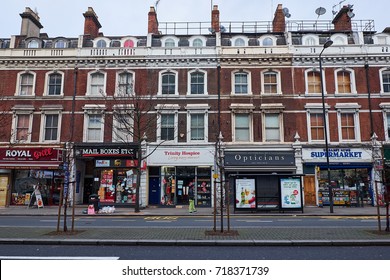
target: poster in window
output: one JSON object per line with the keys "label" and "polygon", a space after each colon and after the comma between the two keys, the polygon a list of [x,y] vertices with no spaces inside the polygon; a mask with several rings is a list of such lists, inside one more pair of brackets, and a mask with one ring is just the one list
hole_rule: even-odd
{"label": "poster in window", "polygon": [[301,183],[299,178],[287,178],[285,179],[280,179],[281,186],[281,190],[282,208],[302,208],[301,195]]}
{"label": "poster in window", "polygon": [[236,208],[256,208],[256,203],[255,184],[255,179],[236,179]]}

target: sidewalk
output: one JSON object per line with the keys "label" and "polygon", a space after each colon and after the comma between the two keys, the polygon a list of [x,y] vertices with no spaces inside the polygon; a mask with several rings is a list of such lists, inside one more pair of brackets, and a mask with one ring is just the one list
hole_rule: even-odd
{"label": "sidewalk", "polygon": [[[200,228],[196,227],[180,228],[173,226],[169,228],[147,227],[121,228],[116,227],[110,228],[81,228],[71,232],[71,225],[69,221],[67,232],[56,232],[56,225],[52,228],[30,227],[0,227],[0,244],[42,244],[124,245],[177,245],[198,246],[203,245],[207,246],[220,245],[269,246],[307,246],[311,245],[322,246],[342,245],[347,246],[362,246],[367,245],[390,246],[390,233],[385,231],[385,208],[381,206],[380,210],[382,225],[382,231],[378,232],[378,226],[376,222],[365,223],[363,227],[348,228],[344,227],[269,227],[265,224],[263,228],[231,228],[230,232],[220,233],[219,222],[220,214],[217,218],[217,227],[214,233],[213,224],[210,220],[210,228]],[[351,208],[334,206],[334,213],[330,213],[329,207],[305,207],[304,212],[298,211],[291,211],[283,213],[275,212],[261,212],[253,213],[243,212],[237,213],[231,212],[231,216],[239,216],[254,215],[259,217],[270,216],[290,217],[311,216],[322,216],[326,218],[334,217],[341,218],[352,218],[356,216],[364,216],[373,220],[377,219],[377,208],[370,206],[359,208]],[[75,211],[76,219],[104,216],[113,216],[127,218],[134,216],[186,216],[191,215],[212,217],[213,208],[199,208],[197,213],[189,214],[187,208],[146,208],[135,214],[133,208],[117,208],[114,214],[99,214],[94,216],[83,214],[87,206],[76,206]],[[0,216],[13,216],[22,215],[45,216],[53,218],[58,216],[58,207],[32,208],[14,206],[6,208],[0,208]],[[68,208],[67,213],[68,217],[72,217],[72,208]]]}

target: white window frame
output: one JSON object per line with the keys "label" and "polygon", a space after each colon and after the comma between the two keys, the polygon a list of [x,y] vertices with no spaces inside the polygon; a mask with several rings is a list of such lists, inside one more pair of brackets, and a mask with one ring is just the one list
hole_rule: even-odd
{"label": "white window frame", "polygon": [[[337,69],[334,71],[335,85],[335,96],[357,96],[356,86],[355,73],[353,69],[349,68],[340,68],[342,69]],[[349,72],[350,76],[351,89],[351,93],[339,93],[338,90],[338,73],[344,71]],[[326,85],[326,82],[325,83]]]}
{"label": "white window frame", "polygon": [[59,49],[63,49],[68,47],[68,41],[64,39],[59,39],[55,41],[54,44],[54,48]]}
{"label": "white window frame", "polygon": [[[127,143],[133,142],[134,136],[134,118],[133,116],[134,112],[134,108],[133,104],[124,105],[118,104],[113,107],[114,111],[113,118],[112,141],[114,142],[118,142]],[[123,126],[123,122],[121,122],[114,116],[118,116],[119,115],[123,115],[126,117],[124,118],[129,118],[127,124]],[[129,132],[126,136],[124,130],[126,130]]]}
{"label": "white window frame", "polygon": [[388,129],[390,127],[390,123],[387,119],[387,115],[390,115],[390,103],[384,102],[385,103],[380,103],[380,108],[382,108],[383,119],[384,125],[384,129],[385,141],[388,142],[390,141],[390,137]]}
{"label": "white window frame", "polygon": [[[241,103],[233,103],[229,106],[232,112],[232,141],[238,143],[251,143],[254,141],[253,126],[253,112],[255,108],[255,106],[251,104]],[[248,141],[244,140],[240,140],[240,141],[237,140],[236,129],[236,116],[239,115],[244,115],[242,114],[248,115],[249,127]]]}
{"label": "white window frame", "polygon": [[[115,95],[118,96],[134,96],[136,95],[135,90],[135,72],[133,71],[125,70],[123,71],[118,71],[116,74],[116,82]],[[132,75],[132,83],[130,84],[131,86],[131,92],[130,94],[124,93],[123,94],[120,90],[121,83],[120,85],[120,76],[123,74],[128,74]]]}
{"label": "white window frame", "polygon": [[31,49],[35,49],[40,48],[42,43],[41,40],[37,39],[34,39],[30,40],[27,44],[27,48]]}
{"label": "white window frame", "polygon": [[[105,105],[90,105],[88,104],[83,107],[84,113],[84,121],[83,138],[83,142],[90,142],[88,143],[95,142],[103,142],[104,140],[104,136],[105,112],[106,108]],[[91,115],[101,115],[101,121],[100,132],[101,130],[100,139],[97,140],[99,141],[92,141],[88,140],[89,134],[88,136],[89,128],[89,120]]]}
{"label": "white window frame", "polygon": [[[381,88],[380,93],[383,95],[390,95],[390,90],[389,92],[385,92],[384,89],[383,73],[386,72],[390,75],[390,68],[386,67],[387,68],[383,68],[379,70],[380,86]],[[389,85],[390,87],[390,82]]]}
{"label": "white window frame", "polygon": [[[89,96],[106,96],[106,87],[107,73],[103,71],[99,70],[95,70],[88,73],[88,77],[87,86],[88,84],[86,95]],[[92,94],[92,75],[94,75],[95,74],[99,74],[103,75],[103,91],[102,93]]]}
{"label": "white window frame", "polygon": [[333,41],[333,45],[348,45],[348,39],[347,35],[339,33],[335,34],[334,34],[330,37],[330,41],[331,40]]}
{"label": "white window frame", "polygon": [[[190,96],[194,96],[198,97],[201,96],[208,95],[207,88],[207,72],[203,70],[197,69],[189,71],[188,70],[187,78],[188,82],[187,87],[187,95]],[[191,79],[191,75],[198,72],[203,74],[204,75],[203,94],[192,94],[191,91],[191,84],[192,86]]]}
{"label": "white window frame", "polygon": [[[360,142],[361,140],[360,128],[359,111],[360,105],[356,103],[336,103],[335,107],[337,111],[337,120],[338,128],[339,142],[343,143],[350,142]],[[353,114],[354,120],[354,127],[355,139],[342,139],[341,115],[346,113]]]}
{"label": "white window frame", "polygon": [[[178,47],[178,45],[179,39],[177,37],[173,36],[166,36],[161,39],[163,49],[164,48],[174,48]],[[172,42],[173,40],[174,45],[172,46],[167,46],[165,45],[169,42]]]}
{"label": "white window frame", "polygon": [[[261,72],[261,94],[264,95],[280,95],[282,94],[281,85],[281,75],[280,71],[272,69],[268,69]],[[272,72],[276,74],[276,93],[265,93],[265,74],[269,73]]]}
{"label": "white window frame", "polygon": [[[252,95],[252,86],[251,77],[251,73],[250,71],[242,70],[238,70],[236,71],[232,71],[231,76],[231,83],[232,91],[231,95],[244,96]],[[236,81],[236,74],[246,74],[247,76],[247,93],[236,93],[235,89]]]}
{"label": "white window frame", "polygon": [[[162,143],[160,142],[169,143],[177,143],[178,141],[178,130],[177,132],[178,124],[178,112],[180,108],[181,107],[177,104],[160,104],[155,107],[157,111],[157,142]],[[174,135],[174,139],[172,140],[162,140],[161,137],[161,127],[162,129],[161,120],[161,115],[164,115],[162,114],[166,114],[170,115],[174,114],[174,129],[175,127]]]}
{"label": "white window frame", "polygon": [[307,46],[316,46],[320,45],[319,41],[319,37],[317,35],[311,34],[307,34],[302,36],[302,45]]}
{"label": "white window frame", "polygon": [[[263,104],[260,106],[262,121],[261,123],[262,127],[262,142],[267,143],[284,143],[284,128],[283,115],[284,105],[280,103],[266,103],[268,104]],[[279,141],[267,141],[266,136],[266,128],[265,119],[266,121],[265,115],[267,114],[278,114],[279,126]]]}
{"label": "white window frame", "polygon": [[[174,96],[178,96],[179,95],[178,88],[178,72],[173,70],[165,70],[159,72],[159,77],[158,94],[159,96],[170,97]],[[175,77],[175,90],[174,94],[163,94],[162,91],[162,78],[164,74],[173,74]]]}
{"label": "white window frame", "polygon": [[[233,48],[234,47],[247,47],[248,45],[248,38],[245,36],[235,36],[231,38]],[[238,41],[243,42],[243,46],[242,44],[237,45]]]}
{"label": "white window frame", "polygon": [[[313,93],[309,93],[309,88],[308,79],[309,73],[316,72],[314,73],[318,73],[323,76],[322,77],[323,81],[325,81],[325,69],[322,69],[322,72],[320,73],[319,69],[313,68],[309,69],[306,69],[304,74],[305,76],[305,95],[312,96],[320,96],[322,95],[321,86],[321,76],[319,77],[320,79],[320,84],[319,86],[320,88],[319,92]],[[328,94],[327,93],[326,88],[326,82],[324,82],[324,95]]]}
{"label": "white window frame", "polygon": [[[188,104],[185,108],[187,111],[187,142],[192,143],[207,143],[208,141],[208,112],[210,108],[210,106],[206,104]],[[199,114],[203,115],[204,119],[204,129],[203,127],[204,135],[204,139],[198,140],[192,140],[191,137],[191,116],[195,114]]]}
{"label": "white window frame", "polygon": [[[277,38],[275,36],[269,35],[264,35],[259,38],[259,45],[262,47],[271,47],[276,46],[276,44]],[[273,44],[269,45],[264,43],[266,39],[270,39],[272,43]]]}
{"label": "white window frame", "polygon": [[[93,40],[93,44],[94,48],[109,48],[111,40],[108,39],[103,37],[98,37]],[[98,46],[98,44],[102,41],[106,42],[105,43],[105,46],[101,47],[103,46]]]}
{"label": "white window frame", "polygon": [[[31,142],[32,128],[33,116],[33,112],[34,108],[29,106],[24,108],[22,106],[20,107],[16,107],[12,108],[13,112],[12,130],[10,142],[13,143],[29,143]],[[27,139],[25,140],[17,140],[17,132],[18,116],[21,115],[28,115],[29,117],[28,123],[29,122],[28,126]]]}
{"label": "white window frame", "polygon": [[[30,97],[35,96],[36,82],[36,73],[31,71],[22,71],[24,72],[19,72],[17,76],[17,80],[16,87],[15,96],[26,97]],[[24,95],[21,94],[21,86],[22,76],[25,74],[32,75],[33,79],[32,84],[32,91],[31,95],[26,94]]]}
{"label": "white window frame", "polygon": [[[324,133],[324,140],[316,140],[312,139],[311,130],[311,115],[314,114],[323,114],[323,108],[322,103],[307,103],[305,106],[307,117],[307,124],[306,126],[308,130],[307,132],[308,134],[308,142],[311,143],[324,143],[325,141],[325,130]],[[330,108],[330,107],[326,102],[325,105],[325,115],[327,127],[325,128],[327,133],[328,142],[330,141],[329,128],[329,116],[328,112]]]}
{"label": "white window frame", "polygon": [[[45,143],[60,143],[60,136],[62,120],[62,111],[63,109],[61,104],[60,106],[46,107],[41,108],[42,111],[41,116],[41,121],[40,138],[40,142]],[[58,117],[57,131],[57,135],[55,140],[45,140],[46,123],[46,119],[48,115],[57,115]]]}
{"label": "white window frame", "polygon": [[[46,73],[45,82],[45,87],[44,96],[55,97],[64,96],[64,72],[60,71],[51,71]],[[50,95],[49,92],[50,80],[50,76],[53,74],[57,74],[61,76],[61,86],[60,93],[55,95]]]}
{"label": "white window frame", "polygon": [[[203,36],[194,36],[190,38],[189,37],[189,42],[191,47],[196,48],[201,48],[206,46],[206,38]],[[196,46],[194,45],[196,41],[200,41],[199,40],[202,42],[201,46]]]}
{"label": "white window frame", "polygon": [[126,38],[122,38],[121,41],[121,47],[125,48],[125,46],[126,41],[130,40],[133,41],[134,45],[133,47],[126,47],[127,48],[133,48],[137,47],[138,41],[138,39],[134,37],[124,37]]}

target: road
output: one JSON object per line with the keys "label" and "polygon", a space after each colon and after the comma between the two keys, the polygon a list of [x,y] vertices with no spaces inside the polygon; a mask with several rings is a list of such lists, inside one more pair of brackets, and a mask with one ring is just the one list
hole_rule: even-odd
{"label": "road", "polygon": [[[286,227],[346,227],[369,228],[376,229],[378,226],[378,221],[376,217],[370,216],[332,216],[314,217],[310,216],[288,217],[262,216],[260,217],[252,216],[235,216],[230,218],[230,226],[233,228]],[[172,227],[199,228],[212,227],[214,223],[213,216],[197,216],[136,216],[132,217],[118,216],[77,216],[75,219],[75,228],[81,229],[84,228],[102,228],[107,227],[114,228],[159,227]],[[0,227],[38,227],[55,228],[57,224],[57,217],[53,216],[0,216]],[[381,219],[382,228],[385,228],[385,220]],[[69,218],[67,222],[68,227],[71,221]],[[217,227],[220,221],[217,217]],[[224,225],[226,227],[227,222],[225,218]]]}

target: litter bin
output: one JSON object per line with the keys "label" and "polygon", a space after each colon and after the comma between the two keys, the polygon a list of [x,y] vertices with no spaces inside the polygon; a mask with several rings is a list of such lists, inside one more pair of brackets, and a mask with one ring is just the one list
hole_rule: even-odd
{"label": "litter bin", "polygon": [[99,195],[95,194],[93,194],[89,196],[89,205],[93,205],[94,207],[95,212],[98,212],[99,210],[100,200]]}

